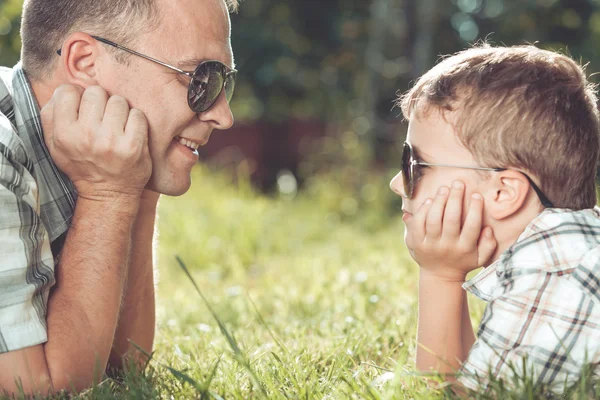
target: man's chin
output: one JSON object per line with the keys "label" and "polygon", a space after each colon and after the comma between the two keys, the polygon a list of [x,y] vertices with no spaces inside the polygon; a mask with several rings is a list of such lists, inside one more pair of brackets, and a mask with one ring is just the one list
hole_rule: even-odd
{"label": "man's chin", "polygon": [[187,193],[191,186],[191,179],[188,178],[187,182],[178,182],[174,181],[170,182],[162,182],[152,179],[148,183],[146,186],[146,189],[154,191],[164,195],[176,197]]}

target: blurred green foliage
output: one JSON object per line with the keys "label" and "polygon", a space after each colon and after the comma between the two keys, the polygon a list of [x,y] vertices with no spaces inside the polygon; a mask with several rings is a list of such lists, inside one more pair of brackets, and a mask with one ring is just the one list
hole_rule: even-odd
{"label": "blurred green foliage", "polygon": [[19,60],[19,55],[21,44],[19,33],[20,27],[20,19],[22,4],[22,0],[0,0],[0,65],[5,66],[11,66]]}
{"label": "blurred green foliage", "polygon": [[359,137],[367,137],[380,161],[390,149],[389,144],[398,141],[398,110],[391,111],[397,92],[408,89],[411,82],[432,66],[440,55],[455,52],[478,40],[486,39],[498,44],[508,45],[538,43],[541,47],[564,51],[585,63],[590,62],[590,73],[600,67],[600,56],[595,47],[600,40],[600,0],[357,0],[301,1],[253,0],[242,3],[239,14],[233,16],[233,46],[241,72],[240,89],[234,103],[238,120],[311,118],[336,123],[339,129],[354,131]]}
{"label": "blurred green foliage", "polygon": [[[590,62],[590,73],[600,67],[600,53],[596,51],[595,44],[600,42],[600,0],[337,0],[319,1],[245,0],[238,13],[232,16],[232,40],[240,75],[232,106],[239,122],[300,120],[317,120],[333,126],[336,132],[352,131],[370,145],[377,160],[385,160],[396,156],[396,148],[390,145],[402,139],[398,132],[398,110],[390,111],[398,91],[405,91],[416,78],[434,64],[439,55],[452,53],[481,38],[506,45],[537,43],[542,47],[565,51],[585,63]],[[17,62],[20,40],[18,36],[21,0],[0,0],[0,64],[9,66]]]}

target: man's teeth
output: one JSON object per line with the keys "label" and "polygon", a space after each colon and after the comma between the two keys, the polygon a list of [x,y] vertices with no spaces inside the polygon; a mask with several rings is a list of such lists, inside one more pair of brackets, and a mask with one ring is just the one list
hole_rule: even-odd
{"label": "man's teeth", "polygon": [[200,145],[184,138],[176,137],[178,138],[176,138],[179,143],[186,146],[191,149],[196,150],[198,149]]}

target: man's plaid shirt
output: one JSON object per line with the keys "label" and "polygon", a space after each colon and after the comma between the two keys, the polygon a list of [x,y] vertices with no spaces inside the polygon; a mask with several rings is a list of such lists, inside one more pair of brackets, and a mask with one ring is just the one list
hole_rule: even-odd
{"label": "man's plaid shirt", "polygon": [[460,381],[468,387],[481,390],[487,386],[489,372],[509,383],[515,372],[523,376],[523,358],[526,357],[527,373],[535,382],[547,384],[555,390],[562,390],[566,382],[571,383],[579,377],[585,362],[594,365],[598,374],[600,366],[600,217],[599,208],[576,211],[557,209],[546,209],[534,219],[511,247],[494,263],[465,284],[464,288],[488,302],[479,329],[478,338],[461,370]]}
{"label": "man's plaid shirt", "polygon": [[19,64],[12,69],[0,67],[0,353],[11,351],[47,342],[46,320],[47,304],[50,289],[55,282],[54,267],[72,218],[76,199],[76,193],[72,182],[57,169],[48,152],[43,138],[39,107],[25,74]]}

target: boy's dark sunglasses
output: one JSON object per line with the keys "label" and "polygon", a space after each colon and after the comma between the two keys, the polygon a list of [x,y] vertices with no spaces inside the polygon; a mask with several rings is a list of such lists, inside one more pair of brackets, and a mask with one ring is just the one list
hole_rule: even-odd
{"label": "boy's dark sunglasses", "polygon": [[[451,168],[472,169],[477,170],[498,172],[508,170],[508,168],[492,168],[469,166],[463,166],[444,164],[435,164],[416,160],[414,156],[414,152],[412,147],[409,142],[405,142],[403,147],[402,160],[402,176],[405,196],[410,199],[413,195],[415,184],[415,170],[420,166],[451,167]],[[520,171],[517,171],[522,173],[528,180],[530,184],[538,196],[543,206],[547,208],[553,207],[553,205],[528,175]]]}
{"label": "boy's dark sunglasses", "polygon": [[[96,36],[92,36],[94,39],[111,46],[138,56],[190,77],[190,82],[188,86],[188,104],[191,110],[196,113],[206,112],[215,104],[224,88],[228,103],[232,98],[235,86],[235,79],[237,71],[218,61],[205,61],[199,64],[194,71],[184,71],[168,64],[125,47],[103,38]],[[61,51],[60,49],[56,52],[60,57]]]}

